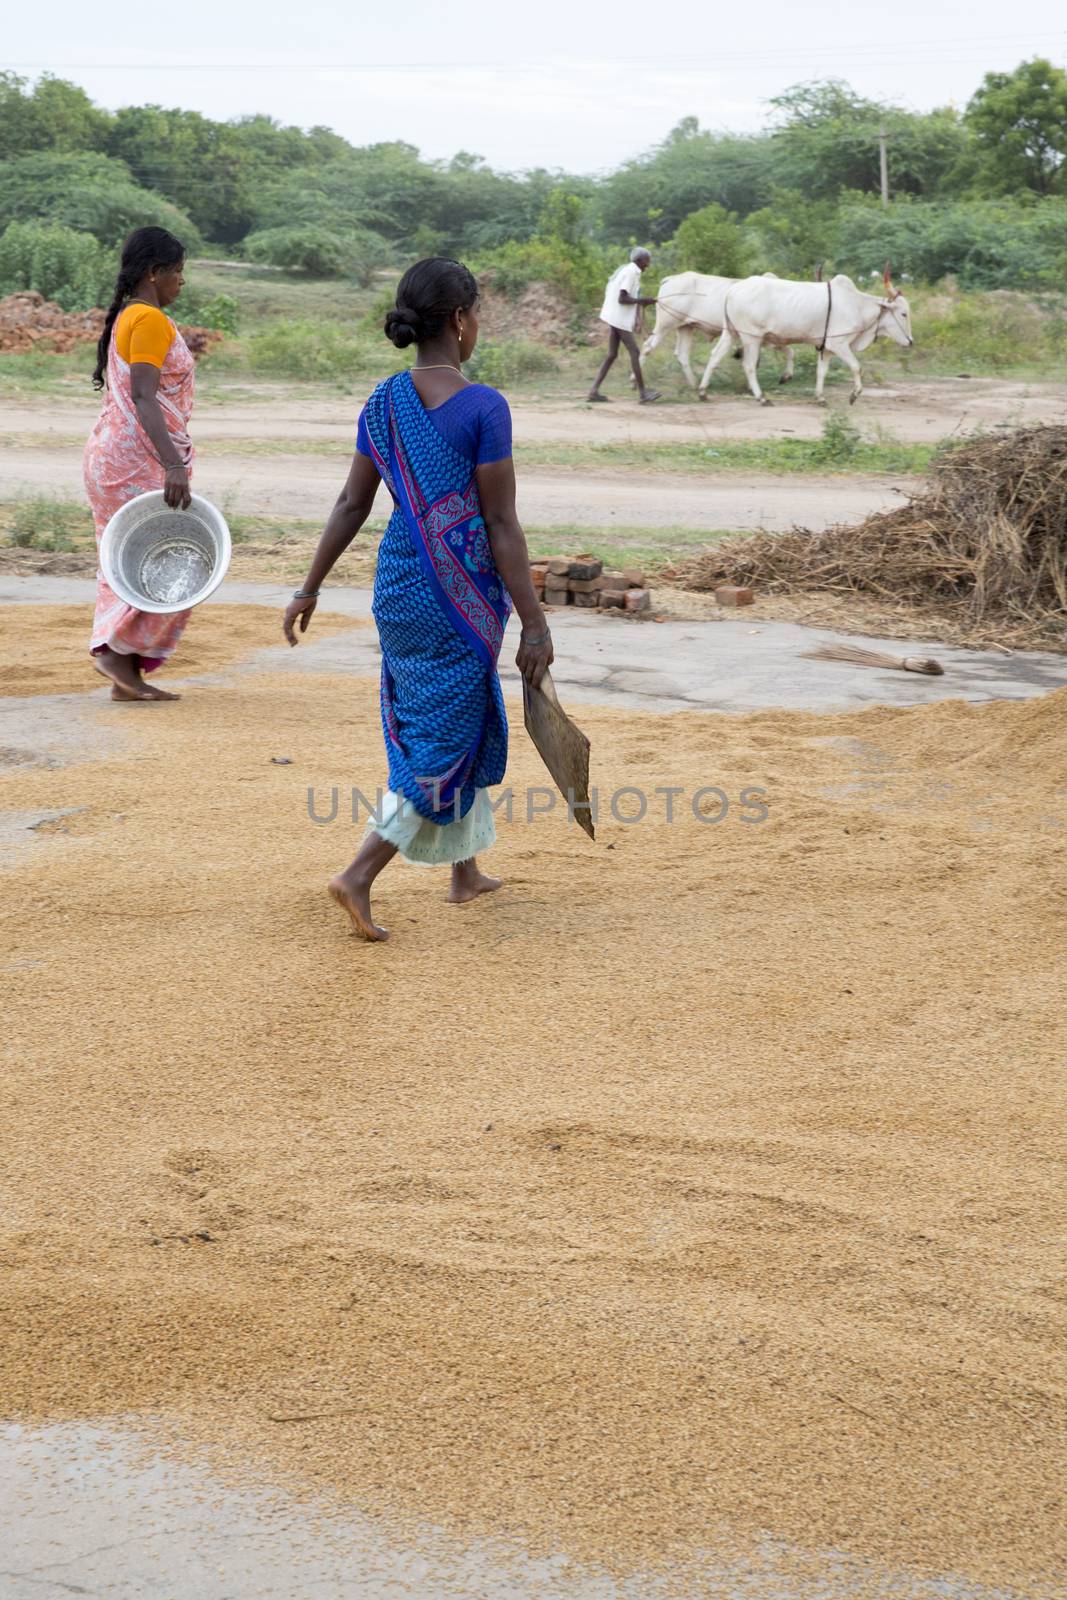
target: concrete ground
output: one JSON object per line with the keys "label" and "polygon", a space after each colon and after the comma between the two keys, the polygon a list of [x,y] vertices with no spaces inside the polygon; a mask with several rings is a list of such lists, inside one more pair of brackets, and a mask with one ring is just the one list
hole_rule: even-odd
{"label": "concrete ground", "polygon": [[694,1577],[666,1589],[656,1576],[639,1572],[618,1578],[559,1556],[534,1559],[503,1541],[448,1544],[431,1528],[402,1542],[367,1517],[317,1510],[258,1487],[235,1490],[201,1469],[149,1448],[133,1434],[92,1424],[29,1429],[0,1425],[0,1595],[5,1600],[64,1600],[71,1595],[111,1600],[462,1600],[666,1600],[667,1594],[698,1593],[728,1600],[850,1600],[859,1593],[901,1600],[1044,1600],[972,1583],[949,1574],[929,1578],[850,1559],[832,1551],[800,1552],[770,1541],[750,1556],[722,1561],[709,1552]]}
{"label": "concrete ground", "polygon": [[[1028,698],[1067,685],[1067,656],[1045,652],[972,651],[922,641],[848,637],[847,643],[885,650],[898,657],[934,655],[946,669],[940,678],[805,659],[805,652],[836,637],[829,631],[760,620],[757,608],[747,608],[718,620],[638,623],[574,610],[555,610],[551,616],[557,659],[552,672],[564,702],[605,704],[663,713],[685,710],[745,712],[767,708],[837,711],[879,704],[909,707],[948,697],[973,701]],[[298,670],[377,674],[377,641],[372,629],[347,632],[316,644],[312,631],[295,651],[282,641],[255,654],[257,671],[272,660]],[[80,604],[93,605],[92,580],[44,576],[0,579],[0,604]],[[265,620],[264,636],[280,635],[280,614],[292,591],[286,586],[228,581],[217,594],[218,601],[274,608],[279,617]],[[370,590],[339,587],[325,591],[319,612],[370,617]],[[518,628],[513,619],[500,661],[505,691],[518,692],[519,680],[513,664]],[[10,717],[16,706],[33,713],[35,725],[59,712],[34,697],[0,702],[0,716]],[[180,679],[180,654],[167,676]]]}
{"label": "concrete ground", "polygon": [[[235,1491],[199,1468],[173,1459],[117,1427],[73,1425],[29,1429],[0,1426],[0,1597],[4,1600],[56,1600],[73,1594],[120,1600],[326,1600],[535,1600],[653,1600],[665,1591],[649,1573],[619,1578],[579,1568],[562,1557],[537,1561],[501,1545],[444,1546],[431,1529],[417,1541],[399,1545],[381,1527],[354,1514],[325,1514],[256,1487]],[[1067,684],[1067,657],[1035,653],[1006,655],[907,642],[851,639],[900,654],[935,654],[946,670],[939,679],[803,659],[803,652],[830,635],[741,613],[713,622],[635,623],[561,611],[552,617],[558,655],[555,677],[565,703],[600,703],[666,713],[687,710],[745,712],[767,707],[832,711],[877,704],[911,706],[950,696],[975,701],[1034,697]],[[917,1600],[1041,1600],[975,1585],[950,1574],[928,1577],[863,1566],[832,1552],[802,1553],[771,1545],[750,1560],[725,1563],[710,1552],[699,1567],[700,1592],[741,1600],[842,1600],[860,1592]],[[124,737],[121,717],[110,728],[85,713],[103,702],[107,689],[88,689],[86,694],[0,699],[0,758],[57,763]],[[367,628],[300,645],[268,644],[253,657],[256,669],[273,662],[292,671],[378,672],[374,631]],[[91,607],[94,585],[87,580],[41,577],[0,581],[0,602],[12,608],[7,626],[17,628],[19,604],[76,603]],[[290,590],[274,585],[227,583],[218,599],[269,607],[279,614]],[[325,594],[321,610],[368,616],[369,591],[337,588]],[[517,689],[511,641],[503,654],[505,688]],[[9,816],[2,832],[11,842],[29,823]],[[278,614],[264,617],[264,638],[277,636]]]}

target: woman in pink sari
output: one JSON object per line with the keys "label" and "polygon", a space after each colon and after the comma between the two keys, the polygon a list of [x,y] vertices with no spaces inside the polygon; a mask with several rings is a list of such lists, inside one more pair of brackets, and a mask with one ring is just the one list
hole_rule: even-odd
{"label": "woman in pink sari", "polygon": [[[123,247],[115,294],[100,337],[94,386],[107,389],[103,407],[84,452],[84,477],[98,541],[111,517],[125,503],[146,491],[162,489],[168,506],[188,507],[193,449],[187,430],[193,403],[194,361],[179,331],[164,310],[181,293],[185,250],[174,236],[158,226],[135,229]],[[142,674],[152,671],[174,652],[190,613],[153,614],[140,611],[118,599],[98,571],[96,602],[90,649],[95,667],[112,682],[112,700],[171,700],[179,697],[146,683]]]}

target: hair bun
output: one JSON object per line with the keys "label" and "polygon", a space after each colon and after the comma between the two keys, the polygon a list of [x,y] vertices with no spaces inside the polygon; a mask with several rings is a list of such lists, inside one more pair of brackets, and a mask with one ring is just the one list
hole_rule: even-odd
{"label": "hair bun", "polygon": [[389,311],[385,316],[384,330],[387,336],[397,347],[402,349],[417,341],[422,334],[422,319],[418,312],[407,306],[397,304],[395,309]]}

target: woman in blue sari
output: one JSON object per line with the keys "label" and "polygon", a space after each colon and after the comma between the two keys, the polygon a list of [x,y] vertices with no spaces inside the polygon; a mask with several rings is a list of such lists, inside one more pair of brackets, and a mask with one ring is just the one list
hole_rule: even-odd
{"label": "woman in blue sari", "polygon": [[372,920],[370,897],[373,880],[398,851],[414,862],[451,865],[450,901],[463,904],[500,884],[480,871],[476,856],[496,839],[487,789],[503,780],[507,757],[507,724],[496,664],[512,604],[523,622],[516,664],[531,685],[537,687],[553,657],[550,631],[530,578],[528,550],[516,515],[509,407],[497,390],[467,380],[460,370],[478,342],[477,283],[464,265],[434,257],[415,264],[402,278],[384,330],[398,348],[417,345],[416,364],[377,386],[360,415],[355,454],[347,482],[330,516],[303,585],[285,610],[284,631],[291,645],[307,629],[322,584],[371,511],[378,483],[384,481],[395,504],[378,553],[373,609],[382,645],[381,710],[389,769],[389,793],[352,864],[329,883],[329,892],[364,938],[380,941],[389,935]]}

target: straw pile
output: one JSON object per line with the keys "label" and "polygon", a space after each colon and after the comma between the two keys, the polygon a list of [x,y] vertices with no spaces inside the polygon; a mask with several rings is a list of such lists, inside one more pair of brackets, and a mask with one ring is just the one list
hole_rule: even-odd
{"label": "straw pile", "polygon": [[893,511],[873,514],[856,526],[836,525],[818,533],[797,526],[785,534],[761,533],[721,542],[677,569],[676,581],[688,589],[710,591],[724,581],[757,584],[763,592],[815,590],[873,596],[892,605],[953,613],[971,623],[1067,622],[1067,426],[1041,426],[1017,430],[999,437],[975,438],[945,454],[933,467],[927,489]]}

